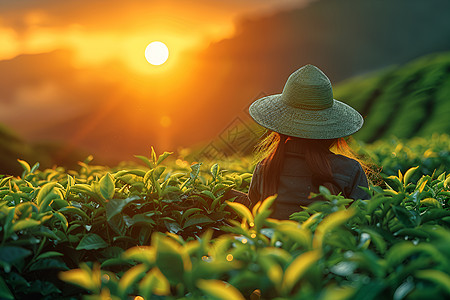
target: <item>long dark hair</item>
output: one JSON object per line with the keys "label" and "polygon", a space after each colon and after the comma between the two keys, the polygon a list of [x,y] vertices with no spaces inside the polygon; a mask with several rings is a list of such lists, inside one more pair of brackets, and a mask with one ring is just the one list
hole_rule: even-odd
{"label": "long dark hair", "polygon": [[338,187],[334,182],[332,170],[329,157],[330,150],[337,154],[341,154],[356,160],[362,165],[363,169],[369,169],[354,153],[348,145],[344,138],[332,139],[305,139],[295,138],[269,130],[266,133],[258,144],[255,149],[255,163],[260,163],[263,184],[262,199],[277,193],[280,175],[284,160],[284,154],[287,140],[292,139],[300,139],[304,152],[306,163],[313,174],[312,178],[312,182],[314,186],[324,185],[334,194],[341,192]]}

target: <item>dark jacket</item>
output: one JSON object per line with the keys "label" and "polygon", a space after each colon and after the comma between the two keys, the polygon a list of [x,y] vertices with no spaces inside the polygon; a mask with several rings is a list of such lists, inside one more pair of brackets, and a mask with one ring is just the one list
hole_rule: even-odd
{"label": "dark jacket", "polygon": [[[280,175],[278,187],[278,196],[275,202],[274,211],[271,216],[272,218],[283,219],[288,219],[291,214],[301,210],[300,206],[307,206],[312,203],[315,199],[308,199],[311,192],[318,193],[319,184],[313,184],[312,173],[307,164],[300,144],[293,140],[288,140],[285,149],[284,165]],[[354,199],[368,199],[369,195],[359,187],[368,187],[368,183],[367,178],[360,164],[356,161],[347,157],[328,152],[329,158],[333,175],[333,183],[338,189],[344,197]],[[248,197],[253,205],[262,200],[262,187],[263,185],[260,165],[257,165],[255,169],[249,189]]]}

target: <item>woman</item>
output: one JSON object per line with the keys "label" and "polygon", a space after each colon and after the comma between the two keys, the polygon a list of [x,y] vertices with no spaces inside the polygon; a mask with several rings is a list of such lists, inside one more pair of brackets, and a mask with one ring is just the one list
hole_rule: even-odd
{"label": "woman", "polygon": [[[250,115],[259,124],[268,129],[268,133],[256,148],[258,163],[255,169],[249,189],[248,197],[252,205],[271,195],[278,194],[274,204],[274,211],[271,217],[279,219],[288,219],[289,215],[300,210],[300,206],[308,206],[313,200],[308,197],[312,191],[317,193],[320,185],[327,187],[333,194],[340,194],[347,198],[360,199],[368,199],[368,194],[360,187],[368,187],[368,182],[362,166],[355,158],[343,138],[352,134],[359,130],[363,124],[363,118],[355,109],[333,98],[331,83],[325,74],[314,65],[306,65],[296,71],[289,77],[281,94],[268,96],[255,101],[249,108]],[[341,155],[333,153],[329,149],[345,154]]]}

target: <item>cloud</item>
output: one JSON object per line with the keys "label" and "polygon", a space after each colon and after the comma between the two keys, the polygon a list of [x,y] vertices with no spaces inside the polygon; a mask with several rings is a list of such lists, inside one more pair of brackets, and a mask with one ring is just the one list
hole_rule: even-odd
{"label": "cloud", "polygon": [[128,65],[136,68],[141,62],[128,58],[134,55],[133,49],[140,49],[153,40],[162,40],[173,45],[172,49],[179,52],[194,48],[204,47],[212,41],[216,41],[232,35],[234,31],[234,20],[244,14],[266,13],[273,10],[285,8],[310,1],[281,0],[277,1],[267,0],[230,0],[226,1],[212,0],[199,0],[195,1],[181,0],[155,0],[151,1],[145,0],[122,1],[116,0],[105,1],[101,0],[92,0],[81,5],[80,1],[70,0],[63,1],[47,0],[36,1],[30,0],[6,1],[0,3],[0,41],[8,46],[0,48],[0,60],[9,59],[21,54],[34,54],[47,52],[58,49],[76,49],[78,64],[101,63],[113,59],[125,60]]}

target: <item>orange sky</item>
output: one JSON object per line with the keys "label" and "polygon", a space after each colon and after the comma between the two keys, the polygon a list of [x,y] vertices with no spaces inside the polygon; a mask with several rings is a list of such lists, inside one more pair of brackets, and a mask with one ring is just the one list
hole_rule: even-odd
{"label": "orange sky", "polygon": [[72,63],[77,67],[100,65],[115,60],[121,61],[134,71],[142,73],[154,72],[156,70],[147,64],[142,54],[147,44],[154,40],[161,40],[170,48],[170,59],[165,67],[168,68],[176,64],[178,60],[182,60],[182,54],[187,51],[196,51],[212,42],[231,36],[234,29],[234,21],[243,15],[266,14],[273,10],[284,9],[305,1],[285,0],[219,0],[201,0],[193,1],[181,0],[171,1],[163,0],[103,1],[97,0],[84,2],[71,0],[63,1],[29,0],[27,1],[5,1],[0,4],[0,40],[3,44],[0,48],[0,60],[10,59],[20,54],[31,54],[47,52],[62,48],[75,50],[75,59]]}
{"label": "orange sky", "polygon": [[[49,140],[64,141],[71,147],[81,147],[109,158],[116,157],[121,153],[141,154],[152,145],[158,145],[159,149],[174,151],[179,144],[185,145],[188,140],[200,141],[219,133],[240,111],[216,118],[218,124],[205,126],[200,118],[191,117],[197,107],[208,105],[212,99],[201,97],[196,104],[195,94],[218,89],[217,83],[201,89],[202,81],[210,85],[204,69],[205,61],[198,57],[210,44],[233,36],[236,23],[243,19],[272,14],[278,11],[298,7],[310,0],[195,0],[153,0],[111,1],[97,0],[86,1],[24,0],[20,1],[1,1],[0,6],[0,61],[15,61],[15,69],[6,69],[15,76],[5,76],[13,80],[9,86],[10,98],[0,99],[0,122],[9,126],[27,140],[35,142]],[[155,39],[164,42],[168,47],[170,52],[168,61],[160,66],[152,66],[145,60],[144,53],[146,46]],[[216,83],[226,74],[226,63],[216,75]],[[50,54],[60,50],[70,51]]]}
{"label": "orange sky", "polygon": [[[176,151],[178,147],[188,147],[215,139],[233,122],[251,121],[246,109],[253,100],[266,94],[280,93],[287,78],[297,68],[308,63],[316,64],[328,75],[333,83],[361,73],[408,61],[412,58],[444,48],[446,40],[438,33],[430,34],[432,28],[446,21],[445,9],[429,9],[425,3],[405,9],[402,3],[394,5],[387,0],[367,3],[359,0],[133,0],[84,0],[21,0],[17,1],[0,1],[0,123],[9,127],[28,142],[56,141],[65,143],[74,148],[81,147],[98,157],[126,160],[134,154],[146,154],[152,145],[159,151]],[[170,52],[168,61],[160,66],[152,66],[144,59],[145,47],[155,39],[166,43]]]}

